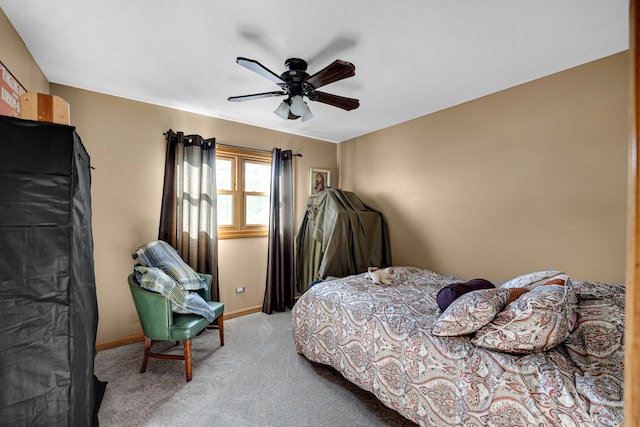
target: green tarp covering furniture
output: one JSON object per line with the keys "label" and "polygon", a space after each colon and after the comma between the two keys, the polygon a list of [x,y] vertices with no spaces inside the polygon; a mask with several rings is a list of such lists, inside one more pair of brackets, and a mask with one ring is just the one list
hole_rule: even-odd
{"label": "green tarp covering furniture", "polygon": [[337,189],[328,189],[310,197],[307,210],[296,238],[296,290],[302,293],[306,291],[311,283],[331,277],[341,277],[365,272],[369,266],[386,267],[391,265],[391,259],[387,229],[382,215],[364,204],[354,193]]}

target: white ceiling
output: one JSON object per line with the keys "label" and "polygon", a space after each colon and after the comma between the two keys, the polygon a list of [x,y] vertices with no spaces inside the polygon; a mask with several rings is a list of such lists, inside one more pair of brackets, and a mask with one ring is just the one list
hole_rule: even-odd
{"label": "white ceiling", "polygon": [[[61,84],[333,142],[340,142],[628,49],[628,0],[180,0],[0,0],[1,6],[50,82]],[[279,75],[285,70],[284,59],[294,56],[308,60],[310,75],[339,58],[355,64],[356,76],[323,87],[321,91],[360,99],[360,108],[349,112],[317,102],[308,102],[315,118],[307,122],[283,120],[272,113],[282,99],[269,98],[238,103],[228,102],[226,97],[279,90],[274,83],[234,63],[237,56],[255,59]]]}

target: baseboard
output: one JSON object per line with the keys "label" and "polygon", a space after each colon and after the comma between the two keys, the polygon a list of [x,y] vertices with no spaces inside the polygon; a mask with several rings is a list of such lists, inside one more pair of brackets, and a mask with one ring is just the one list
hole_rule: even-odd
{"label": "baseboard", "polygon": [[[101,342],[96,344],[96,351],[98,352],[137,342],[144,341],[144,335],[141,333],[136,334],[112,340]],[[242,316],[259,312],[262,310],[262,305],[248,308],[227,313],[224,313],[224,319],[226,320]]]}
{"label": "baseboard", "polygon": [[261,312],[262,308],[261,304],[260,306],[257,306],[231,312],[227,313],[225,311],[224,315],[224,319],[229,319],[246,315]]}
{"label": "baseboard", "polygon": [[120,338],[113,340],[96,343],[96,351],[98,352],[109,349],[114,348],[125,345],[131,344],[137,342],[144,341],[144,337],[143,333],[136,334]]}

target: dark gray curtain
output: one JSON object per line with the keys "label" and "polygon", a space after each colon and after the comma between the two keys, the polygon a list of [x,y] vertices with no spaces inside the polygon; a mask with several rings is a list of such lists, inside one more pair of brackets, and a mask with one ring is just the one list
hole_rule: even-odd
{"label": "dark gray curtain", "polygon": [[263,304],[262,311],[270,315],[274,310],[283,312],[287,308],[292,308],[294,303],[294,226],[293,201],[292,150],[283,151],[275,147],[272,153],[272,168],[270,198],[270,210],[268,248],[268,262],[265,294]]}
{"label": "dark gray curtain", "polygon": [[166,134],[167,146],[164,183],[158,239],[165,241],[177,249],[182,258],[196,271],[213,275],[211,295],[213,301],[219,301],[218,259],[217,216],[216,206],[217,202],[215,152],[215,138],[205,139],[198,135],[188,135],[170,130]]}

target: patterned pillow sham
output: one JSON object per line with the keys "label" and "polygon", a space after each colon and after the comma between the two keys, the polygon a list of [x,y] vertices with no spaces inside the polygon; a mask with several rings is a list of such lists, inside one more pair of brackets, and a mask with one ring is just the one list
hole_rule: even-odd
{"label": "patterned pillow sham", "polygon": [[511,302],[530,290],[525,288],[495,289],[495,288],[472,291],[463,295],[451,303],[438,319],[435,324],[432,333],[437,336],[458,336],[470,334],[481,328],[488,323]]}
{"label": "patterned pillow sham", "polygon": [[522,295],[530,291],[526,288],[507,288],[510,290],[510,294],[508,299],[507,301],[507,305],[511,303],[517,299]]}
{"label": "patterned pillow sham", "polygon": [[134,259],[139,258],[146,266],[159,268],[175,280],[178,285],[185,290],[191,290],[206,289],[206,283],[203,278],[196,273],[188,264],[184,262],[176,250],[166,242],[160,240],[156,240],[139,247],[135,251],[132,255]]}
{"label": "patterned pillow sham", "polygon": [[466,335],[474,332],[488,323],[506,306],[510,293],[510,289],[497,289],[484,289],[472,291],[464,294],[451,303],[440,316],[435,323],[432,334],[438,336],[455,336]]}
{"label": "patterned pillow sham", "polygon": [[543,271],[539,271],[525,274],[521,275],[509,280],[500,286],[502,288],[523,288],[523,287],[531,289],[544,283],[547,281],[560,275],[566,275],[562,272],[553,270],[547,270]]}
{"label": "patterned pillow sham", "polygon": [[472,343],[479,347],[514,354],[526,354],[538,351],[548,350],[563,342],[570,334],[574,327],[575,321],[574,313],[577,300],[570,281],[565,275],[565,285],[561,286],[556,284],[536,287],[510,304],[489,323],[477,331],[476,336],[472,339]]}

